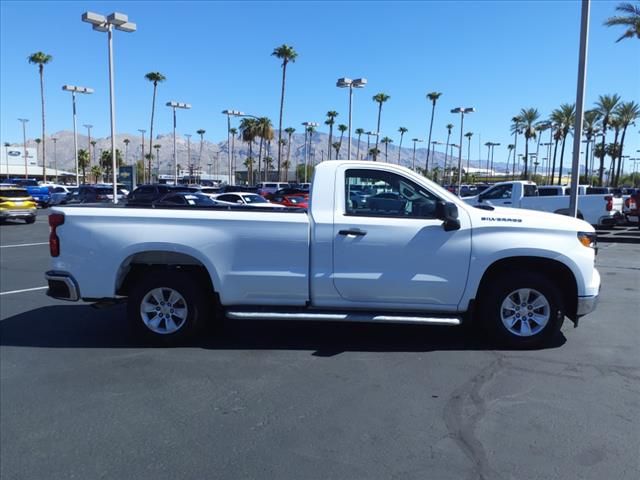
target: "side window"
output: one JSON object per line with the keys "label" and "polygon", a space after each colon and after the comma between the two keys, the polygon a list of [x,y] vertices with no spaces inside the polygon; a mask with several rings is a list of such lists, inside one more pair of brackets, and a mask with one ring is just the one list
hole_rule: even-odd
{"label": "side window", "polygon": [[512,184],[504,184],[506,185],[501,185],[482,193],[482,198],[490,200],[493,199],[510,199],[512,196]]}
{"label": "side window", "polygon": [[538,196],[538,193],[536,185],[524,185],[524,196],[527,197]]}
{"label": "side window", "polygon": [[549,188],[539,188],[538,190],[539,196],[553,196],[557,194],[557,192],[555,188],[553,187]]}
{"label": "side window", "polygon": [[437,197],[412,181],[398,174],[378,170],[358,169],[351,169],[346,171],[345,178],[345,211],[347,215],[400,217],[405,218],[435,218]]}
{"label": "side window", "polygon": [[174,195],[166,198],[165,201],[169,203],[183,205],[185,204],[185,201],[183,197],[179,195]]}

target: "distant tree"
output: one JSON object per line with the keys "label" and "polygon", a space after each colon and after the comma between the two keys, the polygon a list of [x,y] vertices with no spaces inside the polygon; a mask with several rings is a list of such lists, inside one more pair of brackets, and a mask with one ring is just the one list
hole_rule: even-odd
{"label": "distant tree", "polygon": [[562,141],[558,179],[558,185],[562,184],[561,183],[563,168],[563,159],[566,141],[566,139],[575,121],[575,104],[562,104],[559,108],[554,110],[551,115],[552,120],[558,125]]}
{"label": "distant tree", "polygon": [[341,148],[341,142],[338,141],[333,143],[332,146],[335,150],[336,154],[336,158],[337,160],[339,156],[339,152]]}
{"label": "distant tree", "polygon": [[388,147],[389,143],[391,143],[394,141],[389,137],[386,136],[381,139],[381,144],[382,142],[385,146],[385,162],[388,162]]}
{"label": "distant tree", "polygon": [[635,37],[640,39],[640,4],[634,5],[631,3],[621,3],[616,6],[616,11],[620,12],[627,15],[610,17],[603,24],[609,27],[620,26],[627,27],[626,31],[616,40],[616,43],[626,38],[631,38]]}
{"label": "distant tree", "polygon": [[[471,139],[473,135],[473,132],[468,132],[463,135],[468,139],[467,165],[467,175],[469,175],[470,165],[470,157]],[[507,161],[507,167],[508,165],[508,159]]]}
{"label": "distant tree", "polygon": [[621,103],[616,109],[616,113],[620,121],[622,129],[622,134],[620,144],[620,150],[618,160],[618,167],[615,179],[614,186],[618,186],[620,178],[621,172],[622,158],[627,128],[634,123],[636,119],[640,118],[640,105],[633,101]]}
{"label": "distant tree", "polygon": [[204,139],[204,134],[207,132],[203,129],[199,129],[195,132],[200,136],[200,139],[199,154],[197,167],[198,171],[201,171],[201,164],[202,160]]}
{"label": "distant tree", "polygon": [[[517,145],[518,135],[523,133],[523,121],[521,116],[517,115],[511,118],[511,132],[514,136],[514,164],[515,166],[515,161],[517,154]],[[515,169],[514,171],[514,177],[515,175]],[[487,158],[487,163],[489,161]]]}
{"label": "distant tree", "polygon": [[[261,117],[257,119],[256,129],[256,133],[260,140],[259,146],[258,169],[258,178],[260,178],[261,170],[262,154],[264,142],[270,142],[274,137],[274,132],[272,126],[271,120],[267,117]],[[267,169],[265,168],[265,181],[267,181],[266,176]]]}
{"label": "distant tree", "polygon": [[602,139],[600,153],[602,153],[602,157],[599,157],[600,163],[598,175],[599,183],[601,186],[603,184],[604,166],[604,157],[607,129],[609,125],[610,118],[621,99],[619,95],[614,94],[612,95],[600,95],[596,103],[596,109],[599,113],[602,119],[601,123],[602,133]]}
{"label": "distant tree", "polygon": [[78,149],[78,165],[82,172],[83,183],[86,183],[86,168],[90,166],[90,159],[89,152],[84,149]]}
{"label": "distant tree", "polygon": [[403,138],[404,134],[408,132],[408,129],[404,127],[399,127],[398,131],[400,134],[400,140],[398,150],[398,159],[397,163],[400,164],[401,149],[402,147]]}
{"label": "distant tree", "polygon": [[444,171],[445,175],[447,170],[448,154],[449,146],[451,133],[454,126],[453,124],[447,124],[446,126],[447,132],[448,130],[446,145],[445,150]]}
{"label": "distant tree", "polygon": [[374,148],[370,148],[368,153],[371,157],[372,156],[373,161],[377,161],[377,157],[380,153],[380,151],[378,148],[372,147]]}
{"label": "distant tree", "polygon": [[[111,150],[103,150],[101,154],[100,161],[100,167],[106,172],[108,179],[111,175],[112,169],[112,157]],[[120,150],[116,148],[116,167],[120,167],[122,164],[122,158]]]}
{"label": "distant tree", "polygon": [[526,109],[522,108],[519,116],[522,121],[525,140],[524,172],[524,179],[528,178],[528,168],[529,140],[532,138],[536,138],[537,132],[534,125],[540,116],[538,110],[534,108],[528,108]]}
{"label": "distant tree", "polygon": [[229,129],[229,133],[231,138],[231,153],[232,169],[235,173],[236,168],[235,159],[235,139],[238,133],[238,129],[233,127]]}
{"label": "distant tree", "polygon": [[585,168],[587,180],[591,174],[589,164],[589,150],[591,142],[598,130],[597,123],[599,119],[599,113],[596,109],[592,109],[584,112],[583,134],[587,142],[585,150]]}
{"label": "distant tree", "polygon": [[271,55],[276,57],[282,61],[282,75],[281,94],[278,133],[278,152],[277,161],[278,179],[281,179],[281,167],[282,125],[286,78],[286,69],[289,62],[295,62],[298,55],[292,46],[284,44],[274,49]]}
{"label": "distant tree", "polygon": [[248,171],[248,180],[251,185],[254,183],[253,174],[253,161],[252,150],[253,142],[257,136],[257,120],[252,118],[245,117],[241,120],[239,128],[241,137],[243,141],[247,142],[249,149],[249,153],[248,160],[250,160],[251,167]]}
{"label": "distant tree", "polygon": [[355,159],[359,160],[360,158],[360,147],[361,135],[365,133],[365,130],[362,128],[357,128],[356,127],[355,132],[358,137],[357,146],[357,158]]}
{"label": "distant tree", "polygon": [[126,138],[122,141],[125,145],[125,153],[124,160],[125,164],[127,163],[128,155],[128,148],[130,143],[130,139]]}
{"label": "distant tree", "polygon": [[[102,180],[103,172],[102,168],[98,165],[95,165],[91,167],[90,173],[93,178],[95,183],[100,183]],[[84,170],[83,172],[83,177],[84,179]],[[86,183],[85,179],[84,182],[85,183]]]}
{"label": "distant tree", "polygon": [[[93,163],[96,163],[96,158],[95,160],[96,153],[96,149],[97,141],[95,140],[91,140],[90,143],[91,147],[93,147],[93,153],[92,157],[90,154],[90,162],[93,161]],[[91,153],[90,151],[89,153]]]}
{"label": "distant tree", "polygon": [[145,75],[145,79],[153,84],[153,88],[152,105],[150,126],[149,147],[149,152],[152,151],[154,119],[156,96],[158,83],[165,82],[166,78],[162,73],[158,72],[150,72]]}
{"label": "distant tree", "polygon": [[384,103],[390,99],[390,96],[384,93],[380,92],[373,96],[372,99],[374,102],[378,103],[378,109],[376,142],[375,147],[377,150],[378,146],[378,139],[380,135],[380,129],[381,117],[382,107]]}
{"label": "distant tree", "polygon": [[339,114],[335,111],[328,111],[326,115],[327,117],[324,123],[329,126],[328,149],[328,159],[331,160],[332,135],[333,133],[333,126],[335,123],[335,119]]}
{"label": "distant tree", "polygon": [[42,149],[43,171],[43,178],[46,182],[46,144],[45,121],[45,109],[44,86],[44,65],[45,65],[52,61],[53,57],[45,53],[39,51],[30,55],[28,58],[28,63],[38,65],[39,76],[40,80],[41,108],[42,132]]}
{"label": "distant tree", "polygon": [[[339,124],[338,127],[337,127],[340,132],[340,138],[339,142],[341,145],[343,141],[344,133],[348,130],[348,126],[343,124]],[[338,154],[336,154],[336,159],[338,159]]]}
{"label": "distant tree", "polygon": [[289,127],[284,130],[287,134],[288,135],[287,142],[287,156],[286,163],[287,161],[287,166],[285,170],[287,173],[291,164],[290,159],[292,137],[295,131],[295,128],[291,127]]}
{"label": "distant tree", "polygon": [[432,108],[430,124],[429,134],[427,146],[427,155],[425,169],[428,173],[429,167],[429,157],[431,141],[433,124],[434,120],[434,116],[435,108],[437,101],[442,94],[441,92],[432,92],[427,94],[427,99],[432,102]]}

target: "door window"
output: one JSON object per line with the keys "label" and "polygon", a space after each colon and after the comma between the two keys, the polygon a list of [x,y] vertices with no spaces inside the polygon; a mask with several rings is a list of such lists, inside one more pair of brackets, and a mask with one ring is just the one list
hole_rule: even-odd
{"label": "door window", "polygon": [[436,205],[438,198],[433,194],[412,181],[395,173],[377,170],[359,169],[351,169],[346,171],[345,178],[345,209],[346,215],[395,217],[408,218],[435,218]]}
{"label": "door window", "polygon": [[501,185],[482,193],[482,199],[490,200],[494,200],[511,199],[512,195],[512,190],[513,184],[504,184],[506,185]]}

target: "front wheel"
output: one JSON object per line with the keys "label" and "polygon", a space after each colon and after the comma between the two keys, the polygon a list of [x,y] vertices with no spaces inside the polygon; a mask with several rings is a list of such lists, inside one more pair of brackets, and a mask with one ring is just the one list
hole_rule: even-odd
{"label": "front wheel", "polygon": [[127,308],[127,315],[130,324],[135,333],[152,342],[164,345],[176,345],[192,337],[200,330],[211,310],[208,296],[205,291],[188,272],[176,270],[153,270],[143,275],[130,292]]}
{"label": "front wheel", "polygon": [[496,279],[485,291],[486,295],[481,302],[481,316],[485,327],[500,343],[517,348],[533,348],[542,347],[549,343],[558,333],[564,320],[564,307],[559,291],[554,282],[542,275],[535,273],[517,273],[513,274],[505,273]]}
{"label": "front wheel", "polygon": [[32,224],[36,221],[36,217],[34,216],[30,216],[32,217],[27,217],[25,218],[25,222],[28,224]]}

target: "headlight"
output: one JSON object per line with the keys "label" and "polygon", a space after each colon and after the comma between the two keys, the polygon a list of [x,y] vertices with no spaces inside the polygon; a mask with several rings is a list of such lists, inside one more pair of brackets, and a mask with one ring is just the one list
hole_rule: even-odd
{"label": "headlight", "polygon": [[597,237],[596,233],[592,232],[577,232],[577,237],[579,241],[582,245],[586,247],[593,248],[597,251]]}

